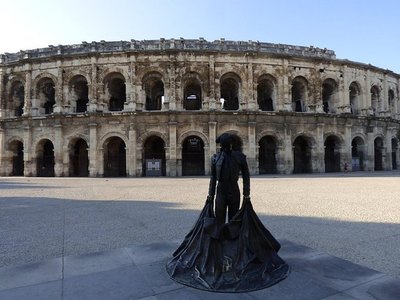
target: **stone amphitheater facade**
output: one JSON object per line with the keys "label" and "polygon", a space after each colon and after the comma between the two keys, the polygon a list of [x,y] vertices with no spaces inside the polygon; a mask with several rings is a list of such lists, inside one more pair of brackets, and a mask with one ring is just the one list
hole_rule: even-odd
{"label": "stone amphitheater facade", "polygon": [[197,40],[177,39],[165,39],[146,41],[95,42],[51,47],[0,55],[0,176],[144,176],[163,175],[168,176],[209,175],[210,158],[217,150],[216,137],[226,131],[236,135],[236,144],[247,156],[251,174],[278,174],[392,170],[398,168],[399,156],[398,146],[400,111],[399,91],[400,75],[371,65],[336,58],[334,51],[325,49],[277,44],[220,40],[209,42],[201,38]]}

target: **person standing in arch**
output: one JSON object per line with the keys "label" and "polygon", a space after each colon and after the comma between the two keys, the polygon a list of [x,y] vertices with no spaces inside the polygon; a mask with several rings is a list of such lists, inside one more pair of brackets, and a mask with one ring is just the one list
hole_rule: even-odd
{"label": "person standing in arch", "polygon": [[234,143],[233,136],[227,132],[218,137],[216,142],[220,144],[220,152],[216,154],[212,157],[211,170],[211,175],[207,200],[213,202],[216,190],[217,188],[217,194],[215,200],[215,214],[218,225],[223,225],[226,221],[226,216],[228,212],[228,222],[234,217],[239,210],[240,204],[240,192],[238,184],[239,174],[242,173],[243,183],[243,202],[250,200],[250,176],[248,167],[246,157],[242,152],[234,149]]}

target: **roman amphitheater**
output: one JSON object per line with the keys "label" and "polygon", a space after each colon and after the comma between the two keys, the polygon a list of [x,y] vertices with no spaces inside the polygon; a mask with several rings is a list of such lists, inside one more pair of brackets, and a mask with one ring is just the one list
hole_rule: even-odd
{"label": "roman amphitheater", "polygon": [[61,45],[0,55],[0,176],[185,176],[209,174],[211,156],[217,150],[216,137],[225,132],[236,134],[236,146],[246,154],[252,174],[320,173],[324,172],[393,170],[398,168],[399,154],[398,146],[400,111],[399,91],[400,75],[371,65],[337,58],[334,51],[318,48],[256,42],[229,41],[222,39],[210,42],[201,38],[197,40],[177,39],[83,43],[76,45]]}

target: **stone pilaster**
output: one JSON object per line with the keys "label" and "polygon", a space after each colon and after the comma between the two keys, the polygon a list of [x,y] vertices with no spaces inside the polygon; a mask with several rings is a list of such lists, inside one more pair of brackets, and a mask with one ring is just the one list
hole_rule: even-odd
{"label": "stone pilaster", "polygon": [[129,142],[127,154],[127,164],[128,176],[130,177],[137,176],[136,171],[137,167],[136,162],[136,156],[137,136],[136,131],[134,126],[131,122],[130,127],[128,133],[128,142]]}
{"label": "stone pilaster", "polygon": [[24,127],[23,134],[24,159],[24,176],[36,176],[36,164],[34,160],[35,156],[36,156],[34,152],[35,151],[35,147],[32,143],[32,131],[31,127],[28,125]]}
{"label": "stone pilaster", "polygon": [[57,73],[57,81],[55,84],[55,104],[53,110],[54,113],[62,113],[63,111],[64,104],[63,89],[63,79],[64,71],[62,67],[62,63],[61,61],[57,61],[57,68],[58,66]]}
{"label": "stone pilaster", "polygon": [[291,139],[291,132],[290,128],[285,125],[284,126],[284,142],[283,140],[284,148],[284,156],[283,154],[284,160],[284,166],[286,166],[286,167],[283,173],[288,174],[289,174],[293,173],[294,167],[293,147]]}
{"label": "stone pilaster", "polygon": [[[220,103],[219,102],[219,96],[216,95],[217,92],[215,88],[216,84],[215,79],[215,57],[212,55],[210,55],[209,60],[209,98],[208,109],[211,110],[215,110],[216,108],[216,102]],[[212,149],[209,150],[212,152]],[[206,109],[206,108],[207,107],[203,108]]]}
{"label": "stone pilaster", "polygon": [[347,163],[348,169],[350,172],[352,169],[352,124],[345,124],[344,133],[344,143],[341,147],[340,151],[341,163],[341,170],[344,170],[344,164]]}
{"label": "stone pilaster", "polygon": [[167,165],[167,176],[177,176],[178,172],[177,167],[177,122],[170,122],[168,123],[169,127],[169,157],[165,158],[167,159],[166,167]]}
{"label": "stone pilaster", "polygon": [[99,171],[100,166],[98,165],[97,156],[97,123],[92,122],[88,124],[89,128],[89,176],[91,177],[95,177],[99,175],[100,173],[100,169]]}
{"label": "stone pilaster", "polygon": [[4,82],[4,78],[3,69],[0,69],[0,119],[5,117],[5,108],[6,99],[4,91],[5,91]]}
{"label": "stone pilaster", "polygon": [[366,154],[364,151],[365,157],[365,171],[374,171],[374,164],[375,160],[374,155],[374,132],[372,132],[367,134],[367,139],[366,144],[367,142],[366,149]]}
{"label": "stone pilaster", "polygon": [[88,111],[90,112],[94,112],[97,110],[98,96],[98,84],[97,79],[98,81],[97,70],[97,58],[92,56],[91,61],[91,83],[89,87],[89,96]]}
{"label": "stone pilaster", "polygon": [[249,140],[248,149],[247,158],[250,171],[251,174],[256,174],[257,167],[256,154],[256,122],[248,122],[248,142]]}
{"label": "stone pilaster", "polygon": [[318,123],[316,129],[316,137],[315,135],[316,142],[315,153],[312,153],[312,156],[315,155],[315,159],[312,159],[312,171],[315,172],[321,173],[325,172],[325,163],[324,159],[325,155],[324,136],[324,124],[322,123]]}
{"label": "stone pilaster", "polygon": [[216,128],[217,122],[211,121],[209,123],[208,121],[209,129],[209,143],[210,141],[209,149],[210,155],[209,159],[215,152],[216,154]]}
{"label": "stone pilaster", "polygon": [[24,100],[23,115],[26,116],[27,116],[31,115],[32,99],[31,88],[32,90],[32,73],[30,69],[26,72],[25,77],[25,81]]}
{"label": "stone pilaster", "polygon": [[0,127],[0,176],[6,176],[6,167],[5,163],[6,161],[5,136],[5,131],[4,129]]}
{"label": "stone pilaster", "polygon": [[63,129],[61,124],[55,124],[54,126],[55,140],[54,149],[55,167],[54,165],[55,176],[58,177],[65,176],[63,168],[63,146],[64,142],[63,137]]}

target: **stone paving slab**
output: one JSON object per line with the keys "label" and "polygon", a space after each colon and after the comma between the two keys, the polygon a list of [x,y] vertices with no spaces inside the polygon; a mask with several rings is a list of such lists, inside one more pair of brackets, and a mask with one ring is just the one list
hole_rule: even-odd
{"label": "stone paving slab", "polygon": [[144,245],[135,245],[114,250],[47,260],[39,263],[4,267],[0,268],[0,300],[49,299],[56,300],[72,299],[76,300],[99,299],[141,299],[145,300],[166,299],[170,300],[179,299],[268,299],[277,300],[294,299],[298,300],[323,299],[329,300],[356,299],[360,300],[377,299],[398,300],[400,295],[400,280],[356,264],[286,240],[281,240],[282,248],[280,255],[291,265],[291,272],[288,278],[269,288],[257,291],[236,294],[226,293],[214,293],[183,286],[170,279],[165,270],[165,264],[170,255],[178,246],[179,242],[162,242]]}

